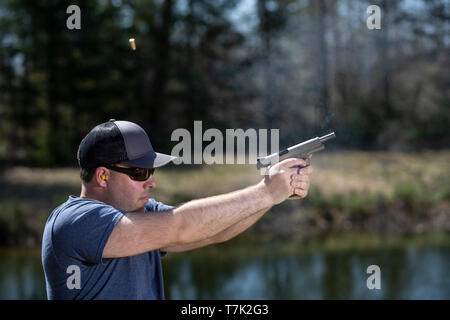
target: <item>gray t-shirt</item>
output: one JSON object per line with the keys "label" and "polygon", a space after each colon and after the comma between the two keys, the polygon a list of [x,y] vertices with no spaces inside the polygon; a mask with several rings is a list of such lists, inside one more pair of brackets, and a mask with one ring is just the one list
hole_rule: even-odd
{"label": "gray t-shirt", "polygon": [[[112,231],[125,212],[99,201],[95,200],[70,196],[68,200],[53,211],[47,220],[44,231],[42,245],[42,262],[45,274],[47,294],[48,299],[125,299],[129,300],[146,299],[164,299],[164,290],[160,257],[165,254],[157,250],[129,257],[115,258],[102,258],[103,250]],[[150,198],[145,208],[146,212],[169,210],[173,208]]]}

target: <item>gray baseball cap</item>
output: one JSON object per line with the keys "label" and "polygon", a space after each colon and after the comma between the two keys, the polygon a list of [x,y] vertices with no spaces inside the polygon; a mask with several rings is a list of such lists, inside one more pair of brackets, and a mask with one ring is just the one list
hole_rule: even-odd
{"label": "gray baseball cap", "polygon": [[140,126],[132,122],[126,121],[118,121],[112,119],[107,122],[98,125],[91,130],[81,142],[77,154],[78,162],[81,168],[95,168],[100,166],[111,165],[120,163],[135,167],[144,168],[155,168],[163,166],[177,158],[170,155],[155,152],[147,134]]}

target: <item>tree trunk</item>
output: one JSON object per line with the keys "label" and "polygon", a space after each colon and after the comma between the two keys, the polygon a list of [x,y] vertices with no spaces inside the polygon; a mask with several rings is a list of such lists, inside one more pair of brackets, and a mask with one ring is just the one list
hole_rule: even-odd
{"label": "tree trunk", "polygon": [[165,0],[162,9],[162,21],[157,33],[155,47],[154,45],[156,63],[155,66],[155,75],[151,91],[151,105],[152,105],[148,120],[152,129],[157,128],[162,128],[160,121],[160,115],[166,108],[167,101],[166,100],[166,90],[169,77],[171,48],[170,38],[173,22],[173,0]]}
{"label": "tree trunk", "polygon": [[317,65],[318,71],[317,76],[318,80],[317,87],[317,103],[318,117],[316,118],[321,127],[325,125],[324,121],[329,117],[329,97],[328,78],[329,74],[328,57],[328,47],[326,41],[326,29],[327,9],[325,0],[317,0],[318,10],[318,35],[317,39],[318,43],[317,49]]}

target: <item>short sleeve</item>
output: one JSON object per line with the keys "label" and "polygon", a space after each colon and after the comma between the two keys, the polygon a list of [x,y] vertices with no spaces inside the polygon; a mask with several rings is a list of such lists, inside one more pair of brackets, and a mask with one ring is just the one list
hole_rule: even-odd
{"label": "short sleeve", "polygon": [[[159,202],[155,200],[152,198],[150,198],[145,207],[145,212],[165,211],[171,210],[176,207],[168,205],[167,205],[161,202]],[[163,258],[167,253],[159,250],[160,258]]]}
{"label": "short sleeve", "polygon": [[78,260],[88,263],[101,263],[104,248],[113,229],[123,216],[125,214],[110,205],[91,205],[83,210],[79,209],[76,215],[66,215],[61,222],[55,237],[56,243],[65,253]]}
{"label": "short sleeve", "polygon": [[166,211],[171,210],[176,207],[168,205],[167,205],[161,202],[159,202],[151,198],[147,203],[145,207],[145,211],[147,212],[162,211]]}

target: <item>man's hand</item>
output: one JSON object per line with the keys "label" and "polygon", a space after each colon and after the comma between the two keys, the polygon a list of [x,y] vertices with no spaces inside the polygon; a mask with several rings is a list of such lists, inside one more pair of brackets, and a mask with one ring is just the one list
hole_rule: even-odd
{"label": "man's hand", "polygon": [[280,162],[270,168],[267,174],[261,184],[263,184],[272,199],[273,204],[279,204],[293,194],[297,195],[290,199],[300,199],[306,197],[310,183],[310,175],[313,170],[311,166],[299,169],[298,166],[306,166],[307,164],[306,160],[302,159],[291,158]]}
{"label": "man's hand", "polygon": [[297,170],[296,174],[292,175],[291,178],[292,178],[291,183],[294,189],[293,195],[287,199],[292,200],[293,200],[305,198],[307,196],[310,185],[310,177],[313,171],[313,169],[310,165],[304,168],[297,168]]}

